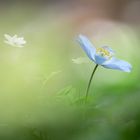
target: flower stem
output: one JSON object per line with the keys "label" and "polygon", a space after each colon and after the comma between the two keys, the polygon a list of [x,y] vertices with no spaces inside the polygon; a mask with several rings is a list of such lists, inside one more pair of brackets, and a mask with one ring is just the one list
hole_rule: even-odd
{"label": "flower stem", "polygon": [[96,66],[94,68],[90,78],[88,84],[86,92],[86,97],[85,95],[86,98],[86,102],[87,100],[89,91],[91,83],[92,80],[96,70],[98,66],[98,64],[96,64]]}

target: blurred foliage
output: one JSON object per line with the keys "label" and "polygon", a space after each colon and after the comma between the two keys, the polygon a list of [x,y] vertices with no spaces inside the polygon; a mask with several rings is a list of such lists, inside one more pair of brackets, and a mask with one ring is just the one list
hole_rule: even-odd
{"label": "blurred foliage", "polygon": [[[140,57],[139,53],[140,49],[139,46],[140,42],[138,38],[139,32],[131,27],[127,27],[120,24],[117,27],[116,31],[112,33],[108,36],[104,35],[101,39],[96,41],[95,44],[99,46],[106,43],[112,46],[116,51],[117,56],[130,62],[133,66],[133,71],[129,74],[117,71],[109,70],[100,67],[95,76],[90,91],[90,95],[86,104],[84,99],[85,89],[91,72],[94,66],[92,62],[85,64],[77,65],[72,63],[72,58],[84,56],[84,54],[74,39],[77,33],[73,24],[67,22],[67,18],[62,16],[58,17],[53,10],[48,9],[42,10],[35,8],[26,7],[26,11],[24,7],[14,7],[9,9],[2,9],[0,27],[1,27],[0,40],[0,68],[0,136],[0,140],[74,140],[139,140],[140,122],[140,103],[139,101],[140,97],[139,90],[140,92],[139,73],[140,68],[139,61]],[[3,43],[5,33],[12,35],[17,34],[26,38],[28,44],[23,48],[14,48]]]}

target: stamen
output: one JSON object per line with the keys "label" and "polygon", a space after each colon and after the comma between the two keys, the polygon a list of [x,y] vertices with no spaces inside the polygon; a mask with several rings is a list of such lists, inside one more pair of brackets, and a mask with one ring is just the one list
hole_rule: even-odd
{"label": "stamen", "polygon": [[97,48],[97,51],[96,52],[102,56],[105,57],[111,57],[111,53],[107,50],[103,48]]}

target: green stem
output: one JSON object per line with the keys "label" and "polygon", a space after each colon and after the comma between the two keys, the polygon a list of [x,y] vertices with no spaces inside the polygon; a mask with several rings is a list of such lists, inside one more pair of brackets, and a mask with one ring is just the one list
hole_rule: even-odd
{"label": "green stem", "polygon": [[95,68],[94,68],[90,78],[89,81],[86,92],[86,101],[88,96],[88,95],[91,83],[92,80],[95,72],[98,66],[98,64],[96,64]]}

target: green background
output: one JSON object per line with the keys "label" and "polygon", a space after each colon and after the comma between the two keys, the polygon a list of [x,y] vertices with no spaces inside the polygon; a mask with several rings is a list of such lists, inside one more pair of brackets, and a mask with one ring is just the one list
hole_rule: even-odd
{"label": "green background", "polygon": [[[126,73],[114,70],[111,70],[99,67],[92,82],[89,99],[86,105],[84,102],[85,91],[90,75],[95,64],[89,60],[89,63],[84,63],[79,65],[72,62],[72,58],[85,57],[86,56],[76,41],[76,36],[80,33],[85,33],[81,30],[77,30],[78,26],[75,26],[74,22],[60,10],[59,10],[54,7],[41,8],[36,6],[25,5],[15,5],[2,7],[0,15],[1,19],[0,26],[0,96],[0,139],[3,140],[83,140],[139,140],[140,122],[140,91],[140,84],[139,80],[140,76],[139,71],[140,71],[139,38],[138,40],[139,32],[138,27],[134,27],[123,23],[113,22],[113,29],[109,32],[101,33],[100,38],[96,38],[96,35],[88,35],[97,47],[107,44],[113,48],[116,52],[116,56],[129,62],[132,64],[133,68],[131,73]],[[24,37],[27,42],[24,48],[18,48],[10,46],[4,43],[4,34],[6,33],[12,35],[16,34]]]}

